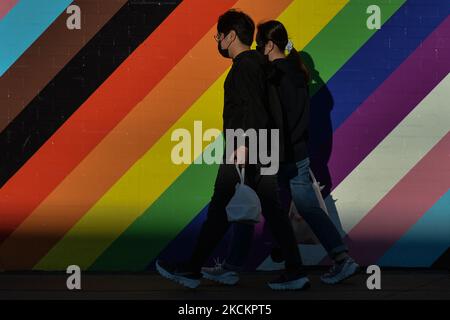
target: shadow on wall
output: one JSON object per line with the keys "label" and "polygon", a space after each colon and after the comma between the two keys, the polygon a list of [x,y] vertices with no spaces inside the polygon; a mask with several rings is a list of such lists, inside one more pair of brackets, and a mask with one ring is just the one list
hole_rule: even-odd
{"label": "shadow on wall", "polygon": [[335,204],[335,201],[330,195],[332,187],[332,181],[328,165],[331,156],[333,144],[333,132],[331,114],[334,106],[334,102],[332,94],[320,75],[320,71],[316,69],[316,66],[312,57],[309,53],[302,51],[300,55],[304,63],[308,66],[311,75],[310,88],[310,93],[312,94],[310,115],[309,138],[308,150],[311,163],[310,166],[320,184],[324,186],[322,192],[330,217],[343,237],[344,233]]}

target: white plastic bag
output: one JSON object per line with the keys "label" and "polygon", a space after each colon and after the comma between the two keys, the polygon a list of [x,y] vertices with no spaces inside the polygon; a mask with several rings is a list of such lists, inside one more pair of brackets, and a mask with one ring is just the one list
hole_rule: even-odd
{"label": "white plastic bag", "polygon": [[236,167],[237,171],[240,178],[240,183],[236,184],[235,191],[233,196],[226,207],[227,216],[229,222],[235,222],[250,223],[254,224],[259,223],[262,209],[259,197],[253,189],[244,183],[245,175],[245,168],[242,168],[242,173],[237,164]]}

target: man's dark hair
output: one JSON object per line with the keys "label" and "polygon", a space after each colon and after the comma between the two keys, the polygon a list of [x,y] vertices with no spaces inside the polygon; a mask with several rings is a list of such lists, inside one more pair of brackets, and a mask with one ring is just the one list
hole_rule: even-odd
{"label": "man's dark hair", "polygon": [[226,35],[233,30],[236,32],[237,36],[242,43],[249,46],[252,44],[255,30],[255,25],[252,19],[248,15],[241,11],[234,9],[230,9],[218,18],[217,31]]}

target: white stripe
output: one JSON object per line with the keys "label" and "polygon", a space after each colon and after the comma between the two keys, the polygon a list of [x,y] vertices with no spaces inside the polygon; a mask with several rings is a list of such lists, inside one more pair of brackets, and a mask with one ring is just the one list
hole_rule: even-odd
{"label": "white stripe", "polygon": [[332,192],[332,196],[335,201],[335,205],[345,232],[349,232],[433,147],[450,131],[450,74],[448,74],[397,126]]}

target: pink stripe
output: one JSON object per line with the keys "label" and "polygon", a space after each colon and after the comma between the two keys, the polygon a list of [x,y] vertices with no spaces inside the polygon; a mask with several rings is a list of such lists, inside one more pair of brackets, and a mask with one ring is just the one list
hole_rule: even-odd
{"label": "pink stripe", "polygon": [[346,240],[350,247],[350,254],[356,257],[361,264],[366,265],[374,263],[419,220],[423,214],[447,192],[450,186],[450,131],[444,138],[440,140],[426,156],[385,196],[349,233]]}
{"label": "pink stripe", "polygon": [[17,4],[18,0],[1,0],[0,3],[0,20]]}

